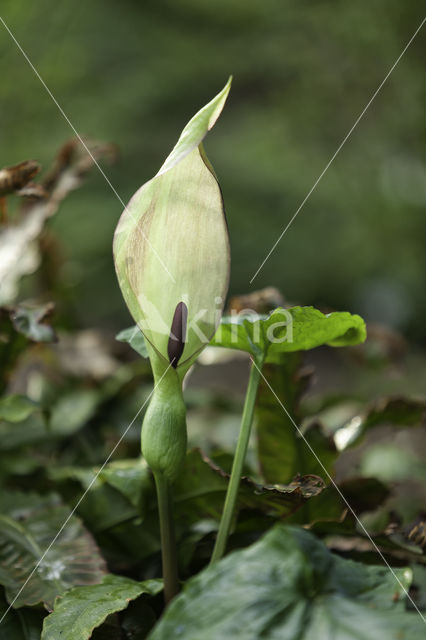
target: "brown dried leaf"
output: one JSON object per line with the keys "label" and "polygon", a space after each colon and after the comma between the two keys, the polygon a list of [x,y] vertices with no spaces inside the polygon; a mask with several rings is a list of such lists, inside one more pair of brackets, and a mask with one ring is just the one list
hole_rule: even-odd
{"label": "brown dried leaf", "polygon": [[33,182],[29,182],[15,193],[19,196],[29,198],[47,198],[47,192],[41,184]]}
{"label": "brown dried leaf", "polygon": [[227,310],[228,314],[232,312],[241,313],[239,312],[250,310],[257,313],[268,313],[277,307],[286,307],[284,296],[276,287],[267,287],[265,288],[248,294],[231,297],[229,303]]}
{"label": "brown dried leaf", "polygon": [[[37,242],[44,229],[47,220],[56,213],[63,199],[72,191],[79,187],[83,179],[93,166],[94,161],[104,156],[114,157],[112,145],[97,143],[87,143],[91,156],[84,150],[79,141],[72,139],[63,146],[54,165],[39,187],[31,187],[30,194],[35,196],[35,188],[40,195],[43,189],[49,197],[25,199],[22,211],[26,214],[21,216],[18,223],[5,225],[0,230],[0,305],[9,304],[17,297],[20,278],[34,272],[40,264],[40,251]],[[30,161],[0,171],[0,196],[23,188],[39,169],[39,164]]]}
{"label": "brown dried leaf", "polygon": [[5,167],[0,170],[0,197],[13,193],[21,189],[39,172],[41,167],[38,162],[31,160],[20,163],[16,165]]}

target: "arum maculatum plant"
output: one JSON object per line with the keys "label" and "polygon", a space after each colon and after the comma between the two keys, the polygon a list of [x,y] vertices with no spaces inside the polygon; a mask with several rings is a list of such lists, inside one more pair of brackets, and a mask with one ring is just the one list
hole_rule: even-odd
{"label": "arum maculatum plant", "polygon": [[311,307],[278,308],[269,315],[252,313],[221,318],[228,285],[230,260],[227,229],[221,194],[216,177],[203,149],[202,141],[221,113],[230,88],[230,80],[224,89],[189,122],[171,153],[156,176],[137,191],[121,216],[114,238],[114,254],[117,274],[124,298],[138,326],[121,332],[117,338],[126,341],[143,356],[149,356],[154,376],[154,390],[142,425],[142,453],[153,471],[156,482],[160,519],[165,597],[167,602],[177,593],[178,583],[170,488],[183,466],[187,443],[185,408],[181,386],[186,373],[206,345],[243,350],[249,354],[252,363],[232,470],[218,533],[211,561],[215,562],[223,556],[234,518],[240,481],[252,426],[257,393],[264,363],[281,363],[287,352],[307,350],[325,344],[336,347],[355,344],[364,340],[366,334],[363,319],[345,312],[326,315]]}
{"label": "arum maculatum plant", "polygon": [[230,78],[223,90],[193,117],[184,129],[177,143],[155,177],[143,185],[132,197],[120,219],[115,233],[113,251],[118,279],[126,304],[144,337],[154,376],[154,390],[142,424],[142,454],[154,472],[159,506],[166,602],[178,591],[178,582],[171,506],[170,487],[182,468],[187,447],[186,413],[182,392],[183,380],[192,363],[213,336],[219,323],[229,280],[230,258],[228,235],[221,192],[214,172],[204,152],[202,141],[217,120],[224,106],[231,84]]}

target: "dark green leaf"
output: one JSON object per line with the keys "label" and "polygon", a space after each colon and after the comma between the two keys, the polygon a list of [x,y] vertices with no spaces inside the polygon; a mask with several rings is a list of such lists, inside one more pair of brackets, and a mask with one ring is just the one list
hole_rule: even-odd
{"label": "dark green leaf", "polygon": [[102,624],[108,615],[126,608],[130,601],[144,593],[154,595],[162,590],[162,583],[158,580],[148,580],[144,582],[139,582],[120,576],[110,574],[104,577],[102,583],[90,586],[73,588],[64,595],[56,600],[54,610],[44,621],[43,630],[41,640],[88,640],[95,628]]}
{"label": "dark green leaf", "polygon": [[141,331],[137,325],[129,328],[121,331],[120,333],[116,335],[116,340],[127,343],[140,355],[144,358],[148,358],[149,356],[144,337]]}
{"label": "dark green leaf", "polygon": [[100,473],[100,478],[104,480],[127,498],[132,505],[140,512],[143,505],[144,495],[151,490],[152,483],[151,480],[151,474],[145,461],[141,458],[134,460],[123,460],[111,462],[104,467]]}
{"label": "dark green leaf", "polygon": [[[348,509],[347,505],[335,487],[330,484],[316,500],[307,502],[288,522],[306,525],[313,531],[321,535],[335,535],[355,537],[365,544],[368,538],[359,527],[355,517]],[[358,516],[362,514],[364,523],[365,513],[377,508],[383,504],[390,492],[387,486],[374,478],[363,478],[357,477],[342,481],[338,485],[339,490]],[[381,546],[381,541],[377,543]]]}
{"label": "dark green leaf", "polygon": [[[310,529],[322,534],[340,534],[366,538],[357,528],[357,523],[355,518],[348,508],[344,500],[334,485],[329,484],[316,500],[307,502],[296,514],[289,519],[290,523],[309,525]],[[391,492],[386,485],[374,478],[353,477],[338,483],[338,487],[341,493],[358,516],[372,511],[382,505]]]}
{"label": "dark green leaf", "polygon": [[330,484],[324,490],[317,499],[307,502],[293,515],[288,520],[289,524],[298,524],[306,526],[320,534],[332,534],[337,531],[339,534],[342,529],[349,534],[353,535],[355,532],[355,524],[352,518],[347,515],[347,508],[334,486]]}
{"label": "dark green leaf", "polygon": [[76,491],[72,501],[76,506],[78,513],[90,529],[97,533],[114,526],[124,521],[137,517],[139,513],[131,503],[118,491],[100,479],[99,474],[96,478],[96,471],[92,468],[65,467],[63,468],[53,468],[49,470],[49,477],[56,481],[76,480],[86,490],[90,487],[83,501],[79,502],[82,494],[81,490]]}
{"label": "dark green leaf", "polygon": [[119,639],[122,640],[122,635],[120,622],[119,617],[119,613],[115,613],[108,616],[104,623],[101,624],[101,626],[95,628],[91,636],[91,640],[115,640]]}
{"label": "dark green leaf", "polygon": [[0,420],[0,450],[7,451],[26,445],[47,440],[52,437],[48,425],[45,415],[40,409],[35,409],[33,413],[20,422],[12,422],[4,420]]}
{"label": "dark green leaf", "polygon": [[390,491],[388,487],[376,478],[372,477],[353,477],[345,480],[338,485],[345,498],[357,514],[372,510],[378,507],[390,495]]}
{"label": "dark green leaf", "polygon": [[[220,518],[227,489],[229,476],[210,460],[206,457],[202,457],[199,451],[194,450],[188,453],[184,468],[174,486],[175,503],[177,517],[186,523],[193,522],[206,517]],[[237,504],[240,509],[246,508],[259,510],[280,517],[285,517],[303,505],[308,499],[321,493],[324,486],[321,479],[315,476],[296,478],[288,484],[280,484],[265,486],[258,484],[247,478],[243,478],[240,487]]]}
{"label": "dark green leaf", "polygon": [[31,473],[42,466],[46,463],[46,459],[39,455],[35,455],[32,451],[23,448],[16,451],[0,451],[0,477],[4,477],[10,475],[26,475]]}
{"label": "dark green leaf", "polygon": [[147,602],[145,602],[143,598],[141,598],[131,603],[125,612],[123,619],[122,626],[127,638],[130,640],[144,640],[156,621],[155,615],[152,609]]}
{"label": "dark green leaf", "polygon": [[[285,359],[281,365],[270,364],[265,366],[264,371],[265,380],[260,381],[256,407],[256,424],[258,440],[258,456],[263,476],[268,483],[288,483],[296,474],[316,474],[327,480],[325,469],[332,474],[337,452],[332,438],[326,435],[319,423],[313,422],[303,431],[304,441],[295,425],[300,426],[300,416],[298,408],[298,401],[307,381],[297,366],[297,361],[292,362]],[[313,454],[307,443],[311,446],[316,455]],[[289,354],[293,357],[297,354]]]}
{"label": "dark green leaf", "polygon": [[[334,556],[323,544],[307,531],[293,527],[277,526],[266,534],[260,541],[243,551],[235,552],[188,581],[183,591],[171,604],[158,624],[150,635],[149,640],[168,640],[173,637],[188,640],[215,640],[222,638],[249,640],[268,639],[305,640],[421,640],[424,636],[424,623],[418,615],[404,611],[404,591],[387,567],[367,566]],[[394,569],[405,590],[409,586],[412,571],[405,569]]]}
{"label": "dark green leaf", "polygon": [[[77,510],[79,514],[91,531],[97,533],[104,530],[131,519],[138,517],[140,513],[121,493],[105,482],[91,488],[84,499],[79,505]],[[78,501],[79,497],[79,493],[74,500]]]}
{"label": "dark green leaf", "polygon": [[269,315],[250,314],[246,315],[241,314],[224,317],[210,345],[247,351],[259,362],[279,362],[282,358],[281,353],[308,350],[326,344],[337,347],[356,344],[365,340],[366,336],[365,324],[361,317],[347,312],[335,312],[325,315],[313,307],[295,307],[287,309],[278,308]]}
{"label": "dark green leaf", "polygon": [[0,618],[2,621],[0,624],[0,638],[6,640],[40,640],[43,618],[43,612],[41,611],[27,608],[18,610],[10,609],[8,612],[8,606],[4,601],[0,601]]}
{"label": "dark green leaf", "polygon": [[[49,469],[49,477],[57,481],[75,480],[80,483],[84,489],[91,487],[84,500],[78,507],[78,512],[91,529],[97,532],[107,529],[129,519],[144,516],[147,497],[154,492],[151,474],[144,460],[140,458],[133,460],[122,460],[109,463],[102,470],[98,468],[62,467]],[[80,497],[79,493],[75,495],[76,503]]]}
{"label": "dark green leaf", "polygon": [[52,607],[54,598],[76,584],[92,584],[98,582],[105,573],[105,563],[92,537],[84,527],[79,518],[71,514],[69,508],[61,503],[57,496],[40,497],[33,494],[24,495],[16,493],[16,505],[11,499],[0,517],[0,583],[5,586],[8,602],[14,601],[14,607],[36,604],[42,602]]}
{"label": "dark green leaf", "polygon": [[161,550],[157,507],[155,501],[155,493],[153,493],[153,502],[152,509],[144,518],[142,523],[137,517],[118,524],[103,531],[97,533],[97,537],[110,567],[115,571],[128,572],[132,573],[136,566],[140,566],[142,562],[152,556],[156,556],[157,575],[160,575],[160,555]]}

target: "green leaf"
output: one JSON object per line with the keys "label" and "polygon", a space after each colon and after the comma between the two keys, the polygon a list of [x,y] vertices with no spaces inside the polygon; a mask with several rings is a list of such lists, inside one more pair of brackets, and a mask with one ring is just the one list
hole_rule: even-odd
{"label": "green leaf", "polygon": [[214,172],[204,152],[201,141],[219,117],[230,88],[230,80],[222,91],[207,105],[196,114],[184,129],[178,142],[156,176],[140,188],[130,200],[118,223],[114,238],[114,256],[117,275],[122,294],[133,317],[149,343],[150,357],[157,356],[161,365],[171,362],[185,370],[200,351],[210,340],[217,327],[219,313],[223,306],[228,286],[230,257],[228,235],[221,192]]}
{"label": "green leaf", "polygon": [[43,612],[32,609],[25,609],[17,610],[11,609],[8,611],[8,606],[4,601],[0,601],[0,619],[2,619],[0,626],[0,638],[7,640],[40,640],[43,618]]}
{"label": "green leaf", "polygon": [[145,339],[141,331],[137,325],[124,330],[123,330],[118,334],[116,336],[116,340],[127,343],[140,355],[144,358],[148,358],[149,354],[146,346]]}
{"label": "green leaf", "polygon": [[[92,537],[76,516],[72,515],[68,507],[62,504],[57,496],[53,495],[43,497],[32,494],[24,495],[17,493],[15,506],[11,499],[8,504],[2,503],[6,508],[0,516],[0,583],[5,586],[7,599],[16,608],[26,605],[33,605],[42,602],[51,608],[55,597],[76,584],[90,584],[98,582],[105,573],[105,563]],[[57,535],[55,542],[51,544]]]}
{"label": "green leaf", "polygon": [[[324,468],[332,475],[337,453],[333,439],[325,434],[320,423],[312,422],[303,431],[304,437],[316,454],[314,455],[305,441],[300,435],[295,425],[300,426],[299,399],[311,372],[305,373],[299,368],[297,354],[288,354],[280,365],[268,364],[264,366],[264,379],[260,380],[256,409],[256,424],[258,443],[258,457],[263,476],[268,483],[288,483],[296,474],[315,474],[327,480]],[[284,411],[283,406],[287,409],[288,414]]]}
{"label": "green leaf", "polygon": [[366,336],[365,324],[361,317],[347,312],[334,312],[326,315],[312,307],[295,307],[287,309],[278,308],[269,315],[247,314],[239,314],[222,318],[220,325],[210,345],[241,350],[248,352],[259,362],[280,362],[284,353],[307,350],[326,344],[335,347],[353,345],[365,340]]}
{"label": "green leaf", "polygon": [[[307,531],[293,527],[276,526],[257,543],[242,551],[234,552],[188,581],[182,593],[170,604],[161,620],[150,635],[148,640],[167,640],[178,637],[190,640],[228,638],[235,640],[256,640],[260,638],[294,640],[421,640],[424,636],[424,623],[418,615],[404,611],[404,591],[386,566],[369,566],[342,559],[334,555],[317,539]],[[393,569],[404,587],[408,589],[411,579],[411,571],[406,569]]]}
{"label": "green leaf", "polygon": [[0,420],[5,420],[14,423],[23,421],[33,413],[38,407],[38,405],[25,396],[21,395],[11,395],[0,399]]}
{"label": "green leaf", "polygon": [[[130,519],[136,518],[140,515],[140,511],[135,508],[121,493],[106,483],[101,483],[98,485],[95,483],[77,508],[77,512],[93,533],[98,533]],[[74,502],[77,504],[81,496],[80,493],[75,496]]]}
{"label": "green leaf", "polygon": [[[223,508],[223,504],[230,476],[206,456],[202,456],[198,450],[188,452],[183,471],[176,480],[174,487],[174,499],[177,518],[186,524],[208,517],[219,519]],[[297,478],[288,484],[280,484],[263,486],[246,477],[242,478],[239,491],[237,505],[241,509],[252,509],[265,512],[282,518],[292,513],[303,505],[309,499],[320,494],[324,486],[320,478],[314,476]]]}
{"label": "green leaf", "polygon": [[[298,474],[314,474],[321,477],[328,483],[328,478],[324,468],[332,475],[337,453],[332,439],[326,436],[318,423],[311,423],[304,433],[305,440],[300,437],[293,424],[286,420],[279,421],[277,413],[260,406],[257,411],[259,422],[258,428],[259,458],[263,475],[266,481],[272,483],[285,483]],[[314,455],[308,445],[312,448],[316,455]]]}
{"label": "green leaf", "polygon": [[100,478],[104,480],[127,498],[131,504],[140,511],[142,502],[144,501],[144,495],[152,490],[151,474],[145,461],[141,458],[134,460],[121,460],[112,462],[106,465],[99,474]]}
{"label": "green leaf", "polygon": [[9,415],[7,419],[1,419],[1,413],[2,409],[0,404],[0,450],[7,451],[25,445],[69,436],[81,429],[94,415],[102,399],[100,393],[94,390],[86,389],[81,389],[68,392],[61,396],[50,409],[50,415],[48,419],[42,408],[21,396],[14,396],[15,400],[3,410]]}
{"label": "green leaf", "polygon": [[389,487],[375,477],[352,477],[344,480],[339,483],[339,487],[344,497],[358,515],[367,511],[372,511],[382,504],[389,496],[391,492]]}
{"label": "green leaf", "polygon": [[47,458],[40,455],[35,456],[33,452],[29,452],[27,448],[23,448],[15,451],[0,451],[0,477],[3,479],[10,475],[24,476],[32,473],[46,464]]}
{"label": "green leaf", "polygon": [[93,630],[104,622],[108,615],[126,608],[131,601],[143,594],[156,595],[162,588],[162,582],[158,580],[147,580],[143,582],[139,582],[120,576],[110,574],[104,577],[102,583],[91,586],[73,588],[64,595],[56,600],[54,610],[44,621],[41,640],[87,640],[92,634]]}
{"label": "green leaf", "polygon": [[[50,478],[56,481],[75,480],[86,490],[90,485],[90,490],[77,508],[79,514],[93,531],[97,532],[105,530],[131,518],[144,517],[148,499],[153,494],[154,490],[151,474],[145,461],[140,459],[115,461],[108,464],[101,470],[97,467],[54,467],[49,470],[48,474]],[[81,494],[77,493],[74,497],[74,502],[78,502]]]}
{"label": "green leaf", "polygon": [[13,422],[5,420],[0,420],[0,451],[9,451],[25,445],[31,444],[45,440],[47,440],[52,437],[46,418],[40,408],[35,408],[32,414],[27,417],[23,420],[18,422]]}
{"label": "green leaf", "polygon": [[98,406],[100,399],[100,394],[93,390],[83,389],[69,392],[61,397],[52,408],[49,426],[49,429],[52,434],[58,436],[65,436],[73,434],[85,425],[93,416]]}

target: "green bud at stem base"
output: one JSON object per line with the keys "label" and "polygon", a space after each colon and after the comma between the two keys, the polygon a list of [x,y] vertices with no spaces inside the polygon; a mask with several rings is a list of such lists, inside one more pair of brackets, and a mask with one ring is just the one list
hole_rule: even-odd
{"label": "green bud at stem base", "polygon": [[169,367],[155,386],[154,391],[143,421],[142,430],[142,454],[154,473],[161,472],[171,483],[175,480],[183,465],[186,453],[187,441],[186,416],[186,410],[183,398],[181,377],[174,368]]}

